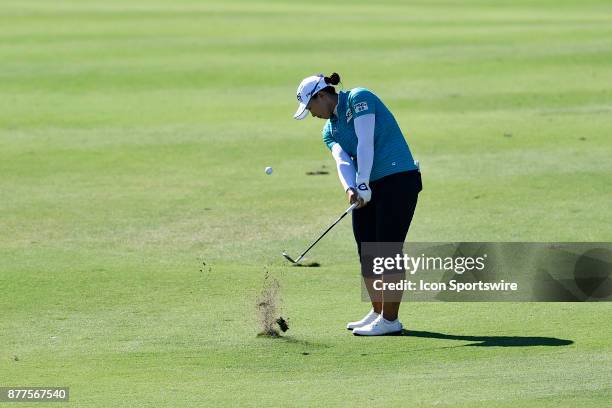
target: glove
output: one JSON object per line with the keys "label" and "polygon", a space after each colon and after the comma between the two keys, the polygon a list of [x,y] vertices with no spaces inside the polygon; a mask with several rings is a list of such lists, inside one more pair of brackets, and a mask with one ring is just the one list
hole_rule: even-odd
{"label": "glove", "polygon": [[360,183],[358,182],[356,189],[358,193],[360,198],[364,201],[364,204],[370,202],[372,193],[368,183],[366,182],[362,182]]}

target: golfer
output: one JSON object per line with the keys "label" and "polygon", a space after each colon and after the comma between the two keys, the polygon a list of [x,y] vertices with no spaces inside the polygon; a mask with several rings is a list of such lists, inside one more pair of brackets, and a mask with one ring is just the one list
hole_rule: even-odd
{"label": "golfer", "polygon": [[[339,179],[350,203],[359,204],[352,213],[352,225],[366,287],[373,307],[361,320],[348,323],[347,328],[357,335],[372,336],[394,334],[402,332],[402,325],[398,318],[401,294],[393,296],[374,288],[371,261],[363,258],[361,244],[365,242],[392,242],[397,244],[400,251],[405,239],[416,207],[418,195],[422,188],[420,173],[405,139],[393,115],[379,98],[368,89],[360,88],[336,92],[334,86],[340,83],[340,74],[334,73],[328,77],[321,74],[305,78],[297,88],[299,106],[293,118],[300,120],[305,118],[308,114],[326,120],[322,133],[323,140],[336,162]],[[405,272],[401,271],[402,276],[392,275],[392,281],[402,280]]]}

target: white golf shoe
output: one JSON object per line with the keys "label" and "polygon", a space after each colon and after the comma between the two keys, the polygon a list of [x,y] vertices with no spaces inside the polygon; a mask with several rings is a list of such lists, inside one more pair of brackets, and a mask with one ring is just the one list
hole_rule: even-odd
{"label": "white golf shoe", "polygon": [[370,324],[380,316],[380,314],[376,313],[372,308],[370,311],[365,317],[358,321],[350,322],[347,325],[347,329],[350,330]]}
{"label": "white golf shoe", "polygon": [[354,335],[363,336],[377,336],[392,335],[401,333],[403,327],[399,319],[392,321],[385,320],[381,314],[379,317],[371,323],[367,325],[356,328],[352,331]]}

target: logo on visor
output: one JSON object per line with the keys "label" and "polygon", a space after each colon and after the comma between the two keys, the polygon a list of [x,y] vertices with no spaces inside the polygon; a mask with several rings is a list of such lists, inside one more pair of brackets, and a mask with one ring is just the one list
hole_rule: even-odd
{"label": "logo on visor", "polygon": [[301,94],[299,92],[297,95],[297,99],[301,104],[302,102]]}

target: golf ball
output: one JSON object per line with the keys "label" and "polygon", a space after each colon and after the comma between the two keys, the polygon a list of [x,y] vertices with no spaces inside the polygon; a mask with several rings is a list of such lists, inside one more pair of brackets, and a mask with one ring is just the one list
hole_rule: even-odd
{"label": "golf ball", "polygon": [[271,175],[273,171],[272,167],[267,167],[265,168],[265,172],[267,175]]}

